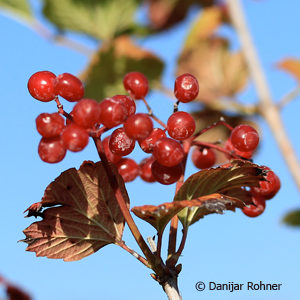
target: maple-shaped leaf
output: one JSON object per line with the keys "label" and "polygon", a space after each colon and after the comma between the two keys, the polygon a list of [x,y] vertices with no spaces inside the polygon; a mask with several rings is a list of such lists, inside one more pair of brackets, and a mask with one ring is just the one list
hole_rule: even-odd
{"label": "maple-shaped leaf", "polygon": [[244,202],[236,198],[230,197],[216,193],[205,196],[200,197],[196,199],[176,201],[162,204],[157,206],[151,205],[146,205],[132,208],[132,212],[137,216],[147,222],[151,224],[159,232],[163,232],[166,226],[170,220],[184,208],[196,208],[199,212],[201,211],[202,216],[212,213],[221,213],[225,210],[233,210],[237,207],[241,208],[244,206]]}
{"label": "maple-shaped leaf", "polygon": [[278,68],[283,70],[287,72],[294,77],[297,81],[300,81],[300,59],[292,58],[286,58],[279,62],[277,65]]}
{"label": "maple-shaped leaf", "polygon": [[[266,180],[264,176],[267,173],[260,167],[250,162],[239,160],[233,160],[229,165],[213,168],[200,171],[190,176],[184,183],[175,196],[174,201],[191,200],[207,195],[218,193],[222,195],[236,198],[237,197],[246,204],[251,204],[251,198],[247,189],[250,187],[259,186],[259,181]],[[195,207],[193,208],[186,208],[181,211],[178,216],[184,226],[188,226],[194,223],[204,216],[200,208]],[[224,207],[221,201],[216,202],[216,209]]]}
{"label": "maple-shaped leaf", "polygon": [[[33,223],[23,231],[26,237],[23,241],[28,244],[27,251],[35,252],[37,256],[45,256],[49,258],[63,259],[65,261],[73,261],[81,259],[95,252],[106,245],[113,243],[117,243],[121,241],[124,227],[124,218],[120,210],[108,177],[101,162],[96,163],[90,162],[84,162],[78,171],[74,168],[69,169],[64,172],[51,183],[50,183],[46,189],[40,205],[35,204],[28,209],[30,215],[35,215],[35,210],[42,216],[43,220]],[[114,166],[111,167],[116,177],[125,201],[129,204],[128,196],[122,179],[118,174]],[[41,212],[41,208],[50,207]]]}

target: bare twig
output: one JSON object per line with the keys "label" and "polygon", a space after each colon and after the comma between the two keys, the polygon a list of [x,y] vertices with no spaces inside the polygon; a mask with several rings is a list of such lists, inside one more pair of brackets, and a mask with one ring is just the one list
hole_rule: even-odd
{"label": "bare twig", "polygon": [[279,110],[281,109],[293,100],[299,96],[300,92],[300,84],[299,84],[292,90],[283,97],[277,104],[277,106]]}
{"label": "bare twig", "polygon": [[300,189],[300,165],[295,152],[287,135],[278,109],[276,105],[272,100],[272,96],[259,60],[246,23],[243,10],[239,0],[227,0],[230,15],[233,23],[239,36],[244,55],[256,89],[260,101],[259,104],[259,111],[261,115],[266,121],[270,127],[285,161],[299,189]]}

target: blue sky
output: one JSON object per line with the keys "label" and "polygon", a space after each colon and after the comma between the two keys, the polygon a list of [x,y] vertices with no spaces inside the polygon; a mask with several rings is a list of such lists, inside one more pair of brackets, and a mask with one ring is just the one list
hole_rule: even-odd
{"label": "blue sky", "polygon": [[[34,100],[27,91],[27,80],[37,70],[49,70],[57,74],[67,72],[78,74],[86,66],[88,59],[81,54],[50,42],[42,38],[28,28],[1,14],[0,19],[0,34],[2,38],[0,50],[0,84],[1,96],[0,125],[2,145],[0,149],[1,175],[0,201],[1,205],[0,231],[1,235],[0,264],[0,273],[25,288],[37,300],[132,299],[166,299],[160,286],[151,278],[147,269],[124,251],[113,245],[105,247],[93,255],[77,262],[65,263],[61,261],[35,257],[34,253],[25,252],[26,245],[16,242],[24,237],[22,232],[34,219],[24,219],[22,212],[31,204],[40,200],[47,185],[64,170],[74,166],[78,168],[84,159],[97,160],[97,155],[92,143],[81,153],[68,153],[63,162],[53,165],[43,163],[38,157],[37,146],[40,138],[35,128],[35,119],[41,112],[55,112],[55,103],[42,103]],[[223,216],[210,215],[190,228],[187,245],[180,261],[183,265],[179,285],[184,299],[194,300],[204,298],[208,300],[222,299],[269,300],[299,300],[298,292],[300,261],[300,230],[289,228],[280,223],[285,212],[300,206],[299,193],[286,167],[268,127],[262,120],[258,119],[262,132],[262,144],[255,158],[256,163],[271,166],[280,177],[283,186],[276,197],[267,203],[267,209],[261,217],[254,219],[247,218],[239,211],[235,213],[227,212]],[[287,56],[300,57],[300,4],[298,0],[280,1],[263,0],[259,1],[244,0],[244,5],[251,30],[275,100],[279,100],[284,94],[296,86],[295,80],[274,67],[275,63]],[[184,39],[185,32],[196,15],[192,11],[187,20],[170,31],[139,42],[144,46],[151,49],[168,63],[163,79],[166,85],[172,88],[174,80],[174,63]],[[139,179],[127,185],[132,205],[157,204],[170,201],[174,192],[174,185],[168,186],[146,184]],[[250,292],[246,291],[232,293],[207,291],[197,292],[194,286],[200,280],[205,282],[214,281],[220,283],[234,282],[243,283],[250,281],[283,284],[281,291]],[[300,144],[298,127],[299,123],[300,99],[298,98],[281,111],[288,133],[299,156]],[[172,103],[161,94],[153,92],[149,98],[150,105],[165,120],[170,112]],[[238,97],[249,103],[256,100],[255,92],[251,85]],[[155,235],[151,226],[136,220],[145,237]],[[126,227],[124,237],[128,245],[137,248]],[[96,44],[77,35],[71,35],[94,48]],[[188,174],[197,171],[189,163]],[[137,160],[143,158],[141,151],[136,151]],[[233,37],[232,31],[225,29],[224,34]],[[238,48],[238,41],[233,39],[233,47]],[[182,105],[182,110],[189,110],[188,106]],[[143,106],[139,103],[137,108],[143,111]]]}

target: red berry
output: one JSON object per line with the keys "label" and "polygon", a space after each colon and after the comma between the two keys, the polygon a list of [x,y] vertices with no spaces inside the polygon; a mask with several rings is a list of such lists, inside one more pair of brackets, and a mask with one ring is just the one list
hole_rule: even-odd
{"label": "red berry", "polygon": [[140,172],[140,177],[145,181],[151,183],[149,182],[154,182],[156,181],[152,173],[152,168],[151,170],[152,164],[155,160],[153,156],[145,158],[141,161],[139,166]]}
{"label": "red berry", "polygon": [[148,153],[152,153],[154,144],[160,139],[166,137],[165,131],[159,128],[154,128],[150,134],[145,139],[141,139],[138,141],[141,148],[144,152]]}
{"label": "red berry", "polygon": [[[250,159],[253,155],[253,151],[245,152],[240,151],[233,147],[232,143],[231,143],[230,139],[228,139],[225,144],[224,148],[226,149],[224,150],[227,150],[231,152],[233,152],[238,155],[246,159]],[[231,156],[227,155],[228,159],[229,159],[233,158]]]}
{"label": "red berry", "polygon": [[128,182],[132,181],[138,176],[139,172],[139,167],[135,161],[131,159],[127,158],[123,158],[116,164],[117,166],[119,174],[123,177],[124,182]]}
{"label": "red berry", "polygon": [[98,102],[92,99],[82,99],[75,105],[72,111],[73,119],[74,122],[81,127],[86,128],[92,128],[95,124],[99,122],[100,107],[98,103]]}
{"label": "red berry", "polygon": [[197,96],[199,91],[199,87],[197,79],[192,75],[187,73],[176,78],[175,82],[174,91],[175,96],[178,100],[179,101],[185,103],[193,101]]}
{"label": "red berry", "polygon": [[99,105],[100,109],[99,118],[99,122],[103,124],[104,126],[108,128],[112,128],[119,125],[125,121],[128,115],[127,116],[127,111],[125,106],[119,101],[117,101],[111,98],[105,98]]}
{"label": "red berry", "polygon": [[155,157],[159,164],[160,164],[167,167],[171,167],[179,164],[183,159],[185,155],[182,147],[179,142],[176,141],[170,138],[162,138],[156,142],[153,148],[153,156]]}
{"label": "red berry", "polygon": [[133,150],[135,146],[135,140],[129,138],[125,132],[124,128],[118,128],[112,132],[109,142],[109,147],[112,153],[117,154],[115,155],[125,156],[131,153]]}
{"label": "red berry", "polygon": [[124,128],[127,135],[132,138],[135,139],[145,139],[152,132],[153,128],[153,123],[150,117],[146,114],[142,113],[138,113],[129,117],[128,118],[124,124]]}
{"label": "red berry", "polygon": [[135,114],[136,110],[136,106],[134,100],[130,97],[126,95],[116,95],[111,98],[111,99],[116,100],[114,101],[120,102],[124,105],[127,111],[127,115],[130,116],[134,114]]}
{"label": "red berry", "polygon": [[65,73],[58,75],[55,81],[55,90],[56,94],[71,102],[79,101],[79,100],[83,98],[84,94],[84,88],[83,84],[80,79],[79,79],[75,76],[69,73]]}
{"label": "red berry", "polygon": [[42,138],[39,144],[38,149],[38,153],[40,157],[44,162],[51,163],[56,163],[61,161],[65,157],[66,151],[61,138],[59,135],[58,137],[48,138]]}
{"label": "red berry", "polygon": [[230,139],[232,144],[237,150],[245,152],[254,151],[256,148],[259,142],[259,136],[256,130],[252,127],[248,125],[243,125],[243,124],[234,128],[231,133]]}
{"label": "red berry", "polygon": [[189,113],[181,111],[177,111],[170,116],[167,122],[167,128],[169,135],[173,138],[177,140],[183,140],[189,137],[194,133],[195,129],[195,121],[194,119]]}
{"label": "red berry", "polygon": [[54,90],[54,84],[56,76],[52,72],[46,71],[39,71],[34,74],[29,78],[28,83],[28,89],[31,96],[42,102],[48,102],[54,99],[56,95],[56,94]]}
{"label": "red berry", "polygon": [[253,201],[254,205],[251,204],[251,205],[246,206],[242,209],[243,213],[249,217],[256,217],[260,215],[264,212],[265,208],[265,199],[262,197],[257,197],[253,196],[252,199],[252,203]]}
{"label": "red berry", "polygon": [[86,130],[83,128],[74,123],[72,123],[69,125],[63,130],[62,137],[64,145],[67,149],[73,152],[77,152],[83,150],[87,145],[89,141],[89,136]]}
{"label": "red berry", "polygon": [[263,165],[263,169],[268,171],[266,175],[266,180],[268,181],[260,181],[259,183],[260,187],[252,187],[251,191],[253,195],[258,197],[262,197],[267,200],[272,198],[276,195],[279,190],[281,186],[281,183],[279,177],[269,168]]}
{"label": "red berry", "polygon": [[65,125],[64,124],[65,122],[63,117],[58,113],[51,113],[53,114],[45,113],[41,113],[36,119],[36,126],[37,130],[43,137],[48,138],[55,137],[60,135]]}
{"label": "red berry", "polygon": [[109,161],[115,164],[121,160],[122,156],[117,155],[111,152],[110,147],[109,149],[109,144],[110,136],[107,136],[107,137],[103,139],[102,143],[104,150],[104,152],[106,156]]}
{"label": "red berry", "polygon": [[183,169],[182,164],[179,164],[171,167],[167,167],[162,165],[157,162],[159,161],[154,161],[151,168],[153,176],[156,180],[162,184],[167,185],[177,182],[183,173]]}
{"label": "red berry", "polygon": [[198,147],[193,150],[191,159],[195,166],[200,169],[204,169],[212,167],[215,164],[216,160],[215,152],[210,148],[204,148],[206,147],[200,148]]}
{"label": "red berry", "polygon": [[123,80],[123,84],[126,91],[135,99],[141,99],[145,97],[147,95],[149,87],[148,86],[148,81],[146,77],[142,73],[138,72],[131,72],[126,74]]}

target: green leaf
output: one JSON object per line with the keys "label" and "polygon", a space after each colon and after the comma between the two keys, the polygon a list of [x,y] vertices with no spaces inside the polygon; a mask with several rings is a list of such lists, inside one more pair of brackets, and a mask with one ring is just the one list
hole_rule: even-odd
{"label": "green leaf", "polygon": [[126,36],[122,36],[113,41],[112,45],[100,49],[91,60],[90,64],[86,70],[81,76],[81,78],[85,83],[85,97],[93,98],[99,101],[106,97],[110,97],[117,94],[123,94],[127,92],[124,89],[122,81],[125,74],[132,71],[138,71],[143,73],[148,78],[149,82],[150,88],[154,88],[159,84],[164,65],[160,59],[149,51],[144,50],[136,45]]}
{"label": "green leaf", "polygon": [[140,0],[89,0],[44,0],[44,6],[43,11],[45,16],[61,30],[70,30],[86,34],[98,39],[109,40],[134,27],[134,23],[135,13]]}
{"label": "green leaf", "polygon": [[295,227],[299,227],[300,225],[300,209],[298,209],[290,212],[283,218],[283,222],[288,225],[291,226]]}
{"label": "green leaf", "polygon": [[0,0],[0,8],[8,11],[19,16],[28,21],[30,21],[32,18],[32,14],[30,6],[27,0]]}
{"label": "green leaf", "polygon": [[233,210],[237,207],[241,208],[245,205],[242,201],[236,198],[225,196],[218,193],[200,197],[196,199],[191,200],[173,201],[175,202],[165,203],[157,206],[151,205],[146,205],[132,208],[132,212],[137,216],[147,222],[151,224],[160,233],[162,233],[169,221],[184,208],[196,208],[201,215],[200,218],[208,214],[214,213],[218,213],[222,214],[223,210]]}
{"label": "green leaf", "polygon": [[[264,176],[265,172],[259,166],[247,161],[239,160],[234,160],[229,164],[216,168],[199,171],[188,178],[179,190],[173,201],[190,200],[206,195],[217,193],[231,197],[237,197],[246,204],[251,203],[251,198],[248,191],[245,187],[259,186],[259,181],[266,180]],[[184,226],[188,226],[199,220],[202,216],[202,212],[197,208],[186,208],[177,215]]]}

